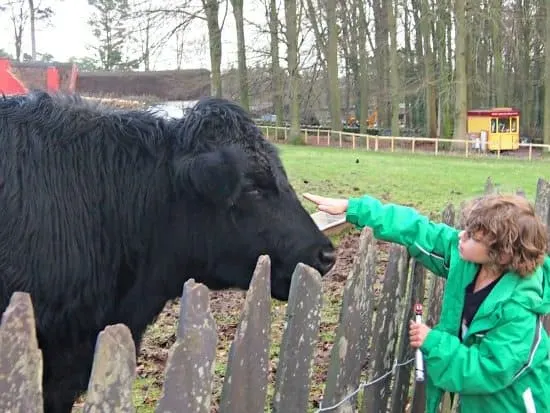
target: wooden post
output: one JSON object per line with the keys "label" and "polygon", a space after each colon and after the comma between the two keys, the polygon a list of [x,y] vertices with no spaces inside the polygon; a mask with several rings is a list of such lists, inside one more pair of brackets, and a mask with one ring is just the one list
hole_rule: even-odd
{"label": "wooden post", "polygon": [[15,292],[12,296],[9,304],[2,316],[2,322],[0,328],[0,390],[0,411],[5,412],[43,413],[42,387],[42,375],[43,365],[42,354],[38,346],[37,336],[35,330],[35,318],[29,293]]}
{"label": "wooden post", "polygon": [[267,394],[269,365],[269,349],[271,329],[271,301],[270,290],[271,262],[269,256],[263,254],[258,260],[246,297],[241,320],[230,348],[229,356],[221,395],[220,410],[225,413],[257,413],[263,411]]}

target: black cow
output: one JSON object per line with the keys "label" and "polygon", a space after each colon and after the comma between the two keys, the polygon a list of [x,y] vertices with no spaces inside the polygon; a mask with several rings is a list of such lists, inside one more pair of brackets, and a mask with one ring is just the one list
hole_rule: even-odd
{"label": "black cow", "polygon": [[318,229],[299,201],[288,180],[275,148],[265,140],[247,113],[236,104],[222,99],[209,98],[200,101],[183,120],[163,120],[145,112],[114,110],[91,105],[76,96],[53,96],[39,91],[23,96],[0,99],[0,308],[3,312],[13,291],[29,291],[35,310],[39,343],[44,355],[44,382],[45,412],[50,413],[68,413],[76,396],[87,388],[97,334],[107,325],[121,322],[129,326],[136,344],[167,301],[180,295],[185,281],[192,277],[213,289],[237,288],[247,289],[259,255],[268,254],[272,261],[272,297],[287,300],[292,271],[299,261],[312,266],[325,275],[335,261],[333,245]]}

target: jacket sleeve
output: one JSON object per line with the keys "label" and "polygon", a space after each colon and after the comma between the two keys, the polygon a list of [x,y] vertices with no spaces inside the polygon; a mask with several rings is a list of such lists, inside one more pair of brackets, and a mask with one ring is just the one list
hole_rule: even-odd
{"label": "jacket sleeve", "polygon": [[425,358],[427,373],[435,386],[450,392],[457,392],[463,394],[490,394],[506,388],[514,381],[516,377],[529,362],[536,332],[537,320],[534,314],[515,308],[515,314],[504,318],[508,318],[490,331],[471,346],[467,346],[461,343],[457,337],[446,332],[434,329],[430,331],[421,348]]}
{"label": "jacket sleeve", "polygon": [[452,247],[456,247],[458,240],[458,230],[442,223],[435,223],[412,208],[394,204],[383,204],[378,200],[368,195],[361,198],[349,198],[346,220],[359,228],[367,226],[371,228],[375,237],[382,240],[397,243],[406,247],[410,255],[419,261],[428,269],[437,275],[447,277]]}

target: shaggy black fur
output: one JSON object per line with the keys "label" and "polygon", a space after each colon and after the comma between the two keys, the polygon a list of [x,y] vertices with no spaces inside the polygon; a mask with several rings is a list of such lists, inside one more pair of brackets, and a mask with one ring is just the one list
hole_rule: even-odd
{"label": "shaggy black fur", "polygon": [[167,121],[139,111],[119,111],[93,106],[75,96],[52,96],[42,92],[34,92],[27,95],[0,99],[0,249],[0,309],[4,311],[13,292],[25,291],[31,294],[36,315],[39,342],[44,356],[45,413],[68,413],[77,394],[86,389],[97,335],[106,325],[121,322],[130,328],[136,343],[167,301],[180,295],[185,281],[192,277],[213,289],[248,287],[259,254],[269,254],[272,260],[272,296],[283,301],[287,299],[292,271],[298,262],[309,264],[325,274],[334,262],[332,244],[316,227],[290,186],[276,151],[263,137],[246,112],[236,104],[225,100],[210,98],[200,101],[184,120]]}

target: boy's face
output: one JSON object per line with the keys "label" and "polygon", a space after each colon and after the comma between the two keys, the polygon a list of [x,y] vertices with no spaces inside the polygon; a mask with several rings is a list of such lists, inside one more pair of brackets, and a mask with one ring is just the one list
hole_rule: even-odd
{"label": "boy's face", "polygon": [[459,234],[459,251],[461,256],[464,260],[479,264],[486,264],[490,262],[488,247],[484,244],[481,232],[475,233],[471,233],[468,231],[461,231]]}

